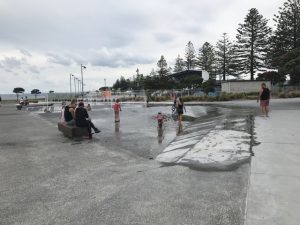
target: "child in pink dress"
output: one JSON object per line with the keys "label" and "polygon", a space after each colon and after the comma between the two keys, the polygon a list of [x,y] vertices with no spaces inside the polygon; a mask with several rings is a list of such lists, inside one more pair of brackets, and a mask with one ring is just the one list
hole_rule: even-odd
{"label": "child in pink dress", "polygon": [[122,111],[121,108],[119,101],[119,99],[117,99],[113,106],[114,111],[115,115],[115,122],[120,122],[120,111]]}

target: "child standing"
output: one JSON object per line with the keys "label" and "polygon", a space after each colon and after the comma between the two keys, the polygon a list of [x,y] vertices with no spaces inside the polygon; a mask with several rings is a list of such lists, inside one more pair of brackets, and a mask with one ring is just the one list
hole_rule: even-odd
{"label": "child standing", "polygon": [[119,99],[117,99],[114,104],[113,106],[115,115],[115,122],[120,122],[120,111],[122,111],[121,108],[119,101]]}
{"label": "child standing", "polygon": [[158,122],[158,127],[161,128],[162,128],[163,122],[164,118],[165,119],[164,115],[160,112],[159,111],[156,117],[156,118]]}

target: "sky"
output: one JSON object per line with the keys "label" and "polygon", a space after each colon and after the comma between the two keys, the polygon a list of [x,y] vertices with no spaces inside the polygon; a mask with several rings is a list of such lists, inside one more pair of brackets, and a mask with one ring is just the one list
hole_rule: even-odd
{"label": "sky", "polygon": [[[214,45],[223,33],[227,33],[232,40],[234,40],[239,23],[242,23],[250,8],[257,8],[260,13],[269,20],[269,25],[274,28],[273,15],[278,13],[278,8],[283,5],[284,0],[263,1],[259,0],[121,0],[50,0],[0,0],[0,93],[11,93],[15,87],[23,87],[28,94],[33,89],[38,89],[45,93],[51,90],[58,92],[70,92],[70,73],[81,80],[81,65],[87,66],[83,71],[84,91],[92,91],[98,89],[106,83],[109,87],[121,76],[128,78],[136,74],[136,70],[145,75],[149,74],[152,68],[156,69],[156,64],[162,54],[166,58],[168,65],[172,67],[179,53],[183,58],[186,44],[190,41],[194,44],[196,52],[207,41]],[[72,89],[74,90],[74,81],[72,76]]]}

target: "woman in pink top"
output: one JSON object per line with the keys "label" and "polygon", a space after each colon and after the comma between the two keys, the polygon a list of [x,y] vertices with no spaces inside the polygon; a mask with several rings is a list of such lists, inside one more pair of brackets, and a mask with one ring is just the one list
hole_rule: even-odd
{"label": "woman in pink top", "polygon": [[119,117],[120,112],[121,110],[122,112],[121,107],[119,103],[119,99],[117,99],[113,106],[115,115],[115,122],[120,122],[120,115]]}

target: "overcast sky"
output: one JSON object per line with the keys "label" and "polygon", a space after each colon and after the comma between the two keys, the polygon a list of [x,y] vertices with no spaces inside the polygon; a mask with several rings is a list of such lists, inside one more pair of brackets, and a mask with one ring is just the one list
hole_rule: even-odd
{"label": "overcast sky", "polygon": [[165,56],[169,66],[173,66],[175,59],[179,53],[183,57],[187,42],[192,41],[196,50],[206,41],[214,45],[225,31],[234,40],[238,23],[242,23],[250,8],[257,8],[262,15],[269,20],[269,25],[273,27],[273,16],[283,4],[283,0],[174,0],[83,0],[0,0],[0,93],[11,93],[14,87],[23,87],[27,93],[36,88],[44,92],[51,90],[58,92],[69,92],[69,73],[74,74],[80,78],[80,63],[88,67],[84,71],[85,90],[95,90],[104,85],[104,78],[108,85],[112,85],[116,79],[122,75],[128,77],[133,76],[138,67],[141,74],[149,74],[152,68],[156,68],[156,64],[161,55]]}

